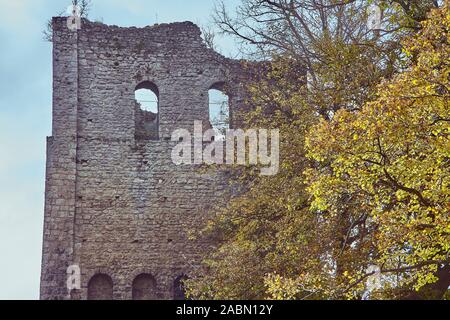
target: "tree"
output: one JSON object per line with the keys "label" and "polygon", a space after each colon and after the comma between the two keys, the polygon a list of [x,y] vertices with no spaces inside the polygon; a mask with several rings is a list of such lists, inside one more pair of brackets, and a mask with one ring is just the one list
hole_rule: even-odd
{"label": "tree", "polygon": [[[216,248],[207,257],[203,268],[187,282],[190,295],[195,298],[204,299],[263,299],[266,295],[264,280],[267,273],[276,271],[282,274],[296,275],[312,264],[305,258],[312,258],[314,246],[304,245],[318,240],[309,230],[313,224],[314,217],[303,214],[308,211],[308,205],[303,178],[300,173],[306,168],[306,159],[304,151],[304,138],[307,130],[317,117],[304,100],[306,88],[303,65],[296,65],[292,59],[280,57],[270,63],[263,65],[255,75],[249,88],[247,105],[253,108],[238,116],[241,127],[248,128],[280,128],[280,173],[270,178],[258,175],[258,168],[236,168],[232,171],[234,184],[241,188],[241,195],[231,200],[226,208],[216,213],[215,217],[203,231],[202,237],[216,244]],[[312,250],[304,252],[308,247]]]}
{"label": "tree", "polygon": [[231,14],[224,1],[217,2],[213,18],[222,33],[233,36],[241,45],[242,52],[250,58],[263,59],[271,59],[273,55],[288,55],[303,64],[308,75],[308,83],[311,102],[322,116],[327,117],[341,108],[355,109],[360,107],[372,93],[372,89],[379,83],[380,79],[391,77],[394,73],[402,70],[404,66],[401,51],[401,39],[417,31],[422,21],[431,8],[437,8],[442,5],[442,0],[381,0],[377,2],[383,11],[380,30],[371,30],[367,24],[367,8],[376,1],[353,0],[242,0],[240,5]]}
{"label": "tree", "polygon": [[[219,5],[216,14],[224,32],[234,34],[255,49],[252,53],[273,58],[248,87],[247,109],[252,111],[241,115],[241,122],[250,127],[280,127],[281,142],[280,149],[281,168],[278,176],[262,178],[254,174],[251,168],[238,169],[234,172],[242,178],[234,180],[242,187],[239,194],[210,221],[203,235],[215,240],[215,247],[206,255],[204,268],[187,283],[193,298],[252,299],[260,298],[299,299],[328,299],[361,298],[364,292],[361,288],[369,274],[364,274],[369,262],[375,262],[374,257],[379,255],[378,223],[374,223],[367,200],[350,189],[334,193],[332,210],[318,207],[321,201],[315,190],[332,193],[339,185],[316,184],[313,178],[331,174],[334,170],[332,158],[324,157],[319,164],[309,149],[310,159],[306,157],[305,135],[322,116],[321,126],[333,120],[341,110],[347,110],[349,115],[358,114],[366,103],[376,99],[378,84],[384,79],[390,79],[397,73],[407,69],[415,54],[408,58],[401,50],[400,39],[417,31],[416,22],[402,26],[399,20],[409,15],[395,0],[387,11],[388,29],[375,33],[367,31],[365,11],[361,1],[267,1],[243,0],[242,15],[235,19],[226,14],[225,7]],[[307,143],[310,149],[315,146],[311,136]],[[314,27],[314,32],[308,33],[304,25]],[[400,293],[392,291],[392,297],[399,297]],[[308,85],[305,85],[305,70],[308,75]],[[412,288],[403,286],[409,293]]]}
{"label": "tree", "polygon": [[386,274],[382,293],[391,297],[412,298],[442,298],[450,283],[449,249],[450,245],[449,229],[450,171],[449,125],[450,117],[449,92],[450,58],[449,36],[450,16],[447,5],[439,10],[434,10],[429,19],[422,23],[423,28],[418,35],[406,41],[405,52],[408,56],[415,56],[414,63],[411,69],[378,86],[377,99],[366,104],[359,113],[341,109],[330,122],[323,120],[310,131],[307,140],[308,155],[317,162],[317,167],[307,170],[309,191],[313,198],[312,208],[325,213],[326,219],[332,219],[343,214],[339,199],[343,198],[352,199],[355,216],[365,217],[356,221],[348,229],[345,245],[358,249],[367,239],[367,230],[371,228],[371,238],[374,248],[368,256],[368,262],[352,266],[344,264],[343,272],[348,278],[345,290],[348,295],[358,295],[365,290],[366,268],[371,264],[381,265],[381,273]]}

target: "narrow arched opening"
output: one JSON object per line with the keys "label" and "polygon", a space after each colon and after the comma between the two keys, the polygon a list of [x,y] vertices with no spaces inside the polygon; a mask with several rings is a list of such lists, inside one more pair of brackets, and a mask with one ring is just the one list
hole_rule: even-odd
{"label": "narrow arched opening", "polygon": [[132,286],[132,300],[153,300],[157,299],[156,282],[155,278],[150,274],[139,274],[134,280]]}
{"label": "narrow arched opening", "polygon": [[157,86],[153,82],[147,81],[143,81],[136,86],[135,91],[135,104],[136,102],[135,111],[136,117],[135,121],[136,125],[136,138],[155,140],[159,139],[159,91]]}
{"label": "narrow arched opening", "polygon": [[88,284],[88,294],[87,296],[88,300],[113,300],[113,282],[110,276],[103,274],[95,274],[90,280]]}
{"label": "narrow arched opening", "polygon": [[230,129],[230,118],[229,97],[224,90],[224,82],[219,82],[210,87],[208,91],[209,118],[209,120],[212,128],[216,131],[219,136],[225,134],[226,129]]}
{"label": "narrow arched opening", "polygon": [[188,280],[188,276],[187,276],[183,274],[183,275],[178,276],[174,281],[173,288],[173,296],[174,300],[186,300],[187,298],[186,294],[185,281]]}

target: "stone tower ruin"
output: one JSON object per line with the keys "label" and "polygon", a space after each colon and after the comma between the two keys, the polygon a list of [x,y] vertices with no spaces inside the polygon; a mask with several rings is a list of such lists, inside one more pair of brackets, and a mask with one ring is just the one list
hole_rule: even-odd
{"label": "stone tower ruin", "polygon": [[[171,151],[176,142],[171,141],[171,133],[178,128],[192,129],[195,120],[202,120],[205,127],[208,122],[208,89],[227,86],[231,110],[240,103],[239,95],[241,67],[239,62],[225,58],[207,47],[202,41],[200,29],[191,22],[164,24],[141,28],[122,28],[83,20],[81,29],[73,31],[67,27],[66,17],[53,18],[53,111],[52,136],[47,138],[47,161],[41,290],[41,299],[182,299],[181,282],[198,266],[202,251],[209,244],[190,239],[189,232],[199,228],[209,208],[225,201],[228,193],[224,172],[199,170],[195,166],[175,165],[171,160]],[[134,92],[141,87],[152,90],[158,97],[158,114],[141,110],[135,99]],[[74,265],[80,268],[80,289],[69,290],[67,268]]]}

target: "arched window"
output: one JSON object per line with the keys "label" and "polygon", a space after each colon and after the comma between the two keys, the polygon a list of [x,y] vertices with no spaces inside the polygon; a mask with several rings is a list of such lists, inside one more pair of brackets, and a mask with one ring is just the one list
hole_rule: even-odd
{"label": "arched window", "polygon": [[157,298],[156,289],[156,281],[152,275],[148,274],[139,274],[134,280],[132,286],[132,300],[154,300]]}
{"label": "arched window", "polygon": [[224,83],[217,83],[210,87],[208,92],[209,102],[209,120],[213,129],[217,131],[218,134],[224,134],[226,129],[230,129],[230,117],[229,102],[229,98],[224,92]]}
{"label": "arched window", "polygon": [[156,140],[159,136],[159,91],[156,85],[153,82],[145,81],[138,84],[135,89],[136,113],[135,111],[136,117],[135,121],[136,125],[136,137],[138,138]]}
{"label": "arched window", "polygon": [[184,281],[188,279],[189,278],[185,275],[180,275],[174,280],[173,293],[174,300],[186,300],[186,295]]}
{"label": "arched window", "polygon": [[112,278],[105,274],[95,274],[90,280],[88,284],[88,300],[113,300],[113,283]]}

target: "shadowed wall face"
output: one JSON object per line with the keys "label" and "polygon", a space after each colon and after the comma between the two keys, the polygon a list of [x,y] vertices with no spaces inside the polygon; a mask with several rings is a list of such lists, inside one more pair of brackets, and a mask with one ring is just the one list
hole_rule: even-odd
{"label": "shadowed wall face", "polygon": [[[171,158],[171,151],[178,142],[171,142],[171,134],[175,129],[184,128],[193,133],[194,120],[202,120],[205,131],[210,125],[208,90],[226,82],[230,93],[229,104],[231,109],[238,104],[241,68],[240,63],[223,57],[206,47],[201,39],[199,28],[190,22],[157,25],[143,28],[122,28],[84,20],[81,29],[75,32],[68,29],[65,18],[54,18],[53,59],[54,63],[53,118],[52,136],[48,138],[43,257],[41,283],[41,299],[95,298],[132,299],[174,299],[173,285],[180,273],[188,275],[197,268],[202,253],[210,244],[188,238],[188,231],[195,232],[207,218],[206,213],[215,206],[223,205],[231,192],[223,172],[202,170],[190,165],[175,166]],[[81,272],[81,287],[75,295],[66,288],[67,277],[66,270],[69,265],[79,265]],[[148,88],[156,95],[157,110],[146,110],[136,99],[135,91]],[[110,277],[110,282],[105,277],[97,279],[98,274]]]}

